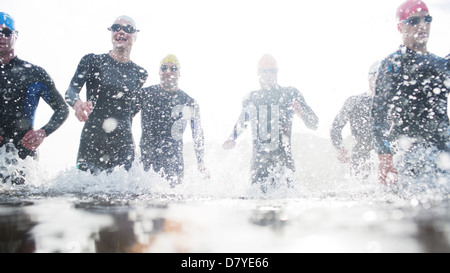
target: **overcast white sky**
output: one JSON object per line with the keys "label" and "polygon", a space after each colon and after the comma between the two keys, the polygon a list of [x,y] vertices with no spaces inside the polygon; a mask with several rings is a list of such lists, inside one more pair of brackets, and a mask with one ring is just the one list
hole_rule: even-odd
{"label": "overcast white sky", "polygon": [[[396,50],[401,43],[401,38],[396,28],[395,13],[397,6],[404,0],[341,0],[303,1],[295,0],[185,0],[155,1],[133,0],[122,1],[114,0],[0,0],[0,10],[9,13],[15,18],[19,34],[16,51],[19,57],[43,67],[52,77],[63,96],[81,57],[88,53],[107,53],[111,48],[110,34],[107,30],[117,16],[126,15],[134,18],[140,32],[132,53],[132,60],[148,70],[149,76],[145,86],[159,83],[158,70],[160,60],[169,53],[177,55],[181,64],[180,87],[199,102],[207,141],[222,142],[229,135],[238,116],[242,99],[248,92],[259,89],[255,66],[263,54],[270,53],[277,59],[279,66],[279,84],[286,86],[294,86],[300,90],[308,103],[319,117],[319,130],[308,131],[298,119],[294,121],[294,130],[310,133],[327,138],[331,122],[347,97],[368,90],[367,72],[371,64]],[[82,126],[76,119],[72,112],[64,125],[41,146],[41,162],[51,162],[52,158],[59,157],[55,169],[74,165]],[[427,0],[427,4],[434,19],[428,50],[442,57],[450,53],[450,0]],[[48,117],[43,103],[42,110],[38,113],[37,122],[45,122]],[[139,136],[139,123],[135,122],[137,140]]]}

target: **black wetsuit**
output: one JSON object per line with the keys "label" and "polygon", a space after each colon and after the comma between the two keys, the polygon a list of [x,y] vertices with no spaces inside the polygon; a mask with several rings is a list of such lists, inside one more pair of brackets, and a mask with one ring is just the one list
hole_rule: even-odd
{"label": "black wetsuit", "polygon": [[351,169],[354,174],[359,174],[368,175],[371,167],[368,160],[370,159],[370,153],[373,149],[373,138],[371,130],[371,118],[372,97],[367,93],[349,97],[345,102],[343,106],[333,121],[330,131],[330,136],[333,144],[336,149],[342,149],[343,142],[342,133],[342,129],[349,123],[352,136],[354,137],[355,143],[352,149],[351,158]]}
{"label": "black wetsuit", "polygon": [[[253,144],[252,163],[251,169],[252,175],[252,183],[263,183],[270,179],[271,184],[276,183],[276,177],[283,175],[286,170],[295,171],[294,161],[292,157],[291,144],[291,135],[294,110],[290,104],[294,102],[299,102],[303,113],[302,118],[306,126],[311,129],[316,129],[318,125],[318,117],[307,104],[302,94],[295,87],[284,87],[278,86],[270,90],[260,90],[251,92],[248,98],[244,100],[241,114],[234,128],[231,138],[236,139],[246,128],[249,122],[251,123]],[[286,174],[288,183],[292,180],[291,174]]]}
{"label": "black wetsuit", "polygon": [[64,122],[68,116],[69,112],[68,107],[60,93],[57,90],[54,83],[51,78],[44,69],[15,57],[9,64],[4,64],[0,65],[0,135],[4,138],[0,143],[0,147],[7,143],[12,142],[17,149],[19,157],[23,159],[29,156],[36,158],[36,151],[32,151],[25,148],[21,145],[21,140],[28,131],[33,129],[36,110],[41,97],[51,108],[54,112],[49,121],[42,128],[48,136],[60,127]]}
{"label": "black wetsuit", "polygon": [[132,119],[137,112],[136,107],[136,98],[140,89],[145,82],[148,75],[146,70],[132,62],[122,63],[115,60],[108,54],[95,55],[90,53],[82,58],[66,93],[66,100],[71,107],[79,98],[79,92],[86,83],[87,101],[93,102],[93,110],[84,126],[82,131],[77,159],[77,167],[82,170],[89,170],[94,173],[101,171],[111,171],[117,166],[124,166],[127,170],[131,167],[135,153],[132,132]]}
{"label": "black wetsuit", "polygon": [[449,69],[450,71],[450,54],[448,54],[445,58],[447,62],[447,69]]}
{"label": "black wetsuit", "polygon": [[[448,83],[450,76],[446,60],[430,53],[422,54],[401,46],[400,49],[386,58],[381,65],[376,83],[376,90],[373,100],[372,116],[373,120],[372,131],[374,135],[375,144],[378,154],[397,154],[403,157],[397,163],[399,172],[409,176],[420,176],[427,171],[434,172],[435,167],[429,158],[435,158],[437,153],[449,151],[449,119],[447,113],[447,102],[449,90]],[[410,143],[407,149],[403,149],[405,141],[399,143],[399,139],[407,139]],[[404,151],[398,154],[399,149]],[[427,169],[424,165],[430,165]]]}
{"label": "black wetsuit", "polygon": [[396,52],[387,57],[381,64],[376,83],[376,90],[373,100],[373,106],[372,110],[373,122],[372,131],[374,135],[376,147],[379,154],[392,153],[390,144],[401,136],[405,136],[426,142],[442,150],[446,149],[448,138],[449,119],[447,113],[447,101],[449,89],[446,85],[450,76],[446,61],[442,58],[430,53],[421,54],[404,47]]}
{"label": "black wetsuit", "polygon": [[150,170],[150,168],[166,177],[172,186],[182,183],[184,175],[183,144],[182,136],[186,128],[187,120],[190,124],[193,138],[194,148],[198,164],[203,164],[204,150],[204,133],[201,125],[199,107],[195,100],[181,90],[174,92],[165,91],[159,84],[142,89],[140,103],[142,132],[140,144],[142,162],[146,171]]}

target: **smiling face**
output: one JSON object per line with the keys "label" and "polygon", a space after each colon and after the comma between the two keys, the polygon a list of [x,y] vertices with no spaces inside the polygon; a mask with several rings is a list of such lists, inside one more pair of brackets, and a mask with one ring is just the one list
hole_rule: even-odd
{"label": "smiling face", "polygon": [[[136,39],[136,32],[132,33],[128,33],[122,28],[118,30],[111,29],[111,38],[113,46],[113,48],[120,51],[123,50],[131,50],[132,47]],[[134,30],[133,24],[126,19],[124,18],[120,18],[115,21],[113,25],[116,24],[124,27],[131,26]]]}

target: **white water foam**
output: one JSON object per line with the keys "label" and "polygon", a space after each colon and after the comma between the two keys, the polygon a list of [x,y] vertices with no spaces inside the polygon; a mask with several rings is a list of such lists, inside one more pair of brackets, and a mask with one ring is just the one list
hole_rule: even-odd
{"label": "white water foam", "polygon": [[[27,181],[25,185],[17,185],[6,183],[0,186],[3,192],[10,194],[19,194],[24,192],[35,195],[50,196],[70,194],[77,196],[103,196],[107,199],[114,195],[124,199],[148,198],[201,199],[247,198],[278,199],[301,198],[311,199],[332,198],[344,200],[365,200],[369,198],[390,198],[398,195],[398,188],[394,195],[390,188],[377,182],[376,168],[368,179],[363,181],[350,175],[348,165],[337,162],[335,150],[327,140],[312,135],[302,134],[294,134],[292,146],[296,169],[294,188],[289,188],[283,185],[266,193],[261,192],[259,185],[250,185],[250,174],[251,143],[249,139],[241,139],[233,150],[224,150],[219,143],[207,145],[205,161],[211,177],[206,180],[197,170],[192,143],[185,143],[185,178],[183,184],[171,188],[166,181],[153,171],[145,172],[137,160],[128,172],[121,168],[117,168],[111,173],[101,173],[95,176],[78,170],[74,167],[61,171],[55,176],[50,176],[39,162],[29,159],[24,160],[19,163],[26,171]],[[436,198],[436,192],[444,199],[448,193],[447,188],[439,187],[438,191],[433,191],[427,188],[421,198]],[[441,185],[447,185],[447,181],[440,181]],[[403,193],[403,197],[409,193]],[[409,195],[409,199],[415,198]]]}

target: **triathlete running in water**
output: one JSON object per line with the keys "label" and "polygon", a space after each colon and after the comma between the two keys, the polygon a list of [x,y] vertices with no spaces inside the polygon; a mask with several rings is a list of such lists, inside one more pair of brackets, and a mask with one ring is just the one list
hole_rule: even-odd
{"label": "triathlete running in water", "polygon": [[292,157],[291,144],[291,135],[293,118],[295,113],[300,116],[308,128],[315,130],[318,125],[318,118],[311,108],[307,104],[302,94],[295,87],[281,87],[277,82],[277,77],[278,67],[275,59],[270,55],[264,55],[261,59],[258,66],[258,73],[261,89],[253,92],[244,100],[241,114],[231,136],[222,146],[226,149],[232,149],[235,145],[235,141],[246,128],[249,122],[252,129],[253,149],[251,171],[251,176],[252,183],[262,183],[261,188],[265,192],[268,186],[276,187],[280,184],[278,180],[285,180],[289,186],[292,186],[293,175],[295,171],[294,161]]}
{"label": "triathlete running in water", "polygon": [[[37,159],[37,149],[44,140],[44,139],[55,131],[63,124],[67,117],[69,112],[68,107],[61,95],[57,90],[53,81],[44,69],[40,67],[25,61],[17,57],[15,51],[15,45],[17,38],[17,32],[13,18],[4,12],[0,12],[0,147],[7,145],[5,152],[10,153],[17,152],[18,157],[24,159],[28,156]],[[34,124],[37,107],[41,98],[52,108],[53,114],[48,122],[41,128],[37,130],[34,129]],[[18,162],[15,158],[9,163]],[[1,175],[4,179],[8,174]]]}
{"label": "triathlete running in water", "polygon": [[[134,142],[132,134],[132,120],[136,113],[136,100],[139,90],[145,82],[148,76],[147,71],[130,60],[130,53],[136,38],[136,27],[134,22],[130,17],[122,16],[115,20],[114,24],[110,28],[113,48],[109,53],[100,55],[88,54],[82,58],[66,93],[66,101],[74,108],[76,117],[82,122],[86,122],[82,130],[79,149],[77,157],[77,167],[81,170],[97,173],[103,171],[111,171],[118,166],[123,166],[127,171],[131,166],[135,156]],[[84,84],[86,84],[87,96],[87,102],[81,100],[79,94]]]}
{"label": "triathlete running in water", "polygon": [[161,61],[160,72],[161,83],[142,89],[140,105],[141,109],[141,120],[142,132],[140,144],[141,158],[145,170],[148,171],[152,168],[154,171],[159,173],[170,182],[171,186],[175,186],[183,182],[184,175],[183,142],[183,135],[188,121],[191,128],[197,162],[199,171],[207,177],[210,176],[204,165],[204,134],[201,124],[199,107],[196,101],[178,87],[178,79],[180,75],[180,67],[178,59],[174,55],[170,54]]}

